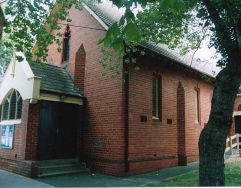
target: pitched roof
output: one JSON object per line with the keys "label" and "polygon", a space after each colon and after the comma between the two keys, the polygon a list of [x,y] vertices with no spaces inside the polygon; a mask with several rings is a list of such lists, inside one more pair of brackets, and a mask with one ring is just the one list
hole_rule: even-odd
{"label": "pitched roof", "polygon": [[58,67],[53,65],[35,63],[30,65],[33,72],[35,76],[41,77],[41,81],[40,90],[45,91],[63,94],[80,97],[83,96],[83,92],[82,92],[77,88],[75,87],[73,79],[71,77],[68,72],[65,68]]}
{"label": "pitched roof", "polygon": [[[157,44],[159,45],[149,42],[143,42],[139,45],[159,55],[165,56],[166,57],[184,66],[200,73],[211,77],[214,78],[218,73],[221,69],[215,65],[217,64],[212,62],[207,61],[203,61],[199,59],[193,59],[193,55],[190,53],[186,55],[182,56],[179,51],[180,50],[175,49],[171,49],[167,47],[168,46],[161,44]],[[113,7],[109,1],[104,1],[103,0],[101,4],[93,4],[92,1],[85,0],[85,3],[98,17],[100,19],[109,27],[116,21],[118,21],[122,15],[123,15],[124,11],[123,9],[118,9],[115,7]]]}

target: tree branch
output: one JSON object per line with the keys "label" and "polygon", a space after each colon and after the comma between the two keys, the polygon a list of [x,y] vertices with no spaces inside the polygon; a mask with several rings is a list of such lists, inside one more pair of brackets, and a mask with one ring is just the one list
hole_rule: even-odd
{"label": "tree branch", "polygon": [[[235,35],[236,40],[235,41],[236,44],[238,49],[239,55],[240,56],[241,52],[241,28],[239,26],[238,21],[233,17],[236,16],[232,14],[234,14],[234,12],[230,6],[230,1],[228,2],[227,0],[223,0],[224,4],[225,8],[226,6],[227,13],[230,19],[230,20],[232,23]],[[240,57],[239,58],[241,59],[241,57]]]}
{"label": "tree branch", "polygon": [[[219,42],[220,47],[224,49],[228,56],[228,58],[232,59],[234,59],[232,58],[238,54],[234,53],[236,47],[233,43],[233,39],[232,39],[228,30],[229,30],[222,20],[223,18],[220,17],[219,12],[213,4],[211,0],[202,0],[210,16],[210,18],[214,25],[215,25],[216,35]],[[233,60],[228,64],[228,66],[232,66],[234,69],[237,65],[237,62],[236,62]]]}

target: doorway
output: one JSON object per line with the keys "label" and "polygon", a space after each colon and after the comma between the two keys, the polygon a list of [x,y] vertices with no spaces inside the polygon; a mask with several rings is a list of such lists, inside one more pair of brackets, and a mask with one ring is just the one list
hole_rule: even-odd
{"label": "doorway", "polygon": [[78,133],[77,129],[78,121],[78,105],[69,104],[58,102],[41,101],[40,106],[40,119],[38,139],[38,160],[64,159],[65,158],[73,158],[77,156],[77,141]]}

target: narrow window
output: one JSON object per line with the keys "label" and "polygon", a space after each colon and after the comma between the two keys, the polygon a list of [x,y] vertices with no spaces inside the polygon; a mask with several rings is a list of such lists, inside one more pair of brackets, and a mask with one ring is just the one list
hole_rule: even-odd
{"label": "narrow window", "polygon": [[7,100],[3,103],[2,108],[2,120],[8,120],[9,118],[10,106],[9,99],[5,99]]}
{"label": "narrow window", "polygon": [[195,121],[196,123],[200,123],[200,90],[196,88],[195,91]]}
{"label": "narrow window", "polygon": [[19,94],[19,97],[17,103],[17,108],[16,113],[17,111],[16,115],[16,119],[21,119],[22,113],[22,109],[23,101],[21,96]]}
{"label": "narrow window", "polygon": [[67,62],[69,61],[70,53],[70,32],[69,27],[68,25],[64,34],[63,45],[63,53],[62,62]]}
{"label": "narrow window", "polygon": [[153,119],[157,119],[161,120],[161,114],[162,116],[161,107],[161,77],[157,76],[154,76],[152,80],[152,113]]}
{"label": "narrow window", "polygon": [[16,100],[17,95],[16,97],[16,91],[13,91],[13,92],[10,98],[10,119],[15,119],[16,110],[17,98]]}

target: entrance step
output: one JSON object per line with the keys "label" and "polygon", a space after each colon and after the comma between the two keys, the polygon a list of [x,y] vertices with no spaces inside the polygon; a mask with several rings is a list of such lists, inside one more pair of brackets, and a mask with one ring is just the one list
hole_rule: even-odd
{"label": "entrance step", "polygon": [[85,163],[80,163],[78,159],[59,159],[55,160],[47,160],[39,161],[37,162],[38,168],[38,177],[45,177],[50,176],[63,175],[77,173],[89,172],[89,169],[87,168]]}

